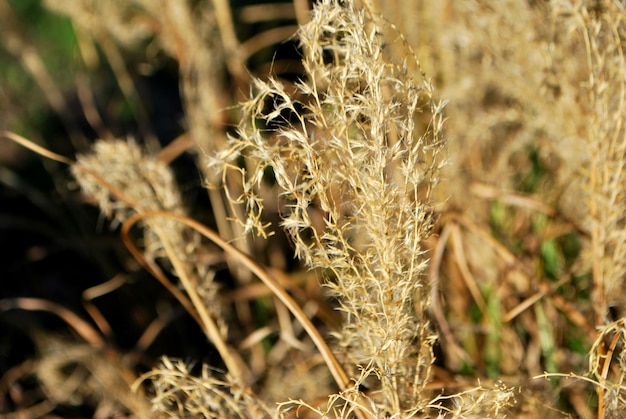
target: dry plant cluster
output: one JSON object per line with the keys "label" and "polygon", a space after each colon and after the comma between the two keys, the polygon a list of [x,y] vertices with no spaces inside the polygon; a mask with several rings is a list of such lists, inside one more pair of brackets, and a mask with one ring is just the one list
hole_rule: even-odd
{"label": "dry plant cluster", "polygon": [[[79,275],[107,279],[98,285],[78,285],[80,308],[28,290],[0,294],[0,319],[30,322],[26,332],[33,352],[10,364],[9,337],[1,338],[0,414],[10,418],[88,415],[95,417],[217,417],[464,418],[541,417],[620,418],[626,416],[626,215],[626,59],[626,5],[620,0],[479,1],[321,0],[246,5],[218,0],[180,1],[153,0],[42,2],[47,14],[63,20],[71,30],[72,63],[55,63],[30,36],[23,6],[0,0],[2,58],[14,60],[59,119],[66,142],[28,126],[30,108],[10,105],[20,93],[8,65],[0,90],[3,187],[43,208],[48,202],[10,162],[24,150],[42,157],[42,168],[72,213],[46,209],[70,226],[78,218],[83,257],[100,261]],[[182,110],[176,135],[158,135],[154,130],[157,99],[147,99],[137,80],[169,65],[176,68]],[[201,197],[189,198],[181,170],[191,170],[202,182]],[[46,312],[63,320],[52,331],[33,317],[16,317],[16,312]],[[143,283],[151,298],[132,293],[124,305],[105,301]],[[126,323],[138,328],[132,344],[114,342]],[[109,123],[126,111],[135,128],[131,131]],[[170,329],[179,329],[182,340],[166,345],[158,339]],[[192,333],[199,334],[201,357],[194,357]],[[40,249],[33,261],[55,257]],[[113,82],[106,89],[96,83],[99,77]],[[93,241],[93,231],[114,231]],[[69,98],[67,85],[76,91],[76,105]],[[15,278],[6,267],[2,284]],[[18,222],[4,229],[28,230]],[[95,203],[101,217],[88,211]]]}

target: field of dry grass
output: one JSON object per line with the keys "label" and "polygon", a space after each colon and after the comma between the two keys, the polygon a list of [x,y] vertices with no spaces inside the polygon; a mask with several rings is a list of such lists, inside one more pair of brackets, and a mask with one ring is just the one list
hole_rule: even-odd
{"label": "field of dry grass", "polygon": [[626,416],[626,151],[626,7],[621,0],[401,0],[245,2],[128,0],[116,2],[0,1],[0,243],[3,249],[0,267],[0,414],[10,418],[61,417],[259,417],[422,418],[620,418]]}

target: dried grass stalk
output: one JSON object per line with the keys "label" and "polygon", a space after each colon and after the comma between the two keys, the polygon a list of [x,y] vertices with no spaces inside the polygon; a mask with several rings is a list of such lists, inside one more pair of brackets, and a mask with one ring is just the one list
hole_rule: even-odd
{"label": "dried grass stalk", "polygon": [[593,303],[596,315],[596,324],[604,323],[610,306],[617,306],[621,311],[626,305],[623,296],[626,271],[626,218],[623,213],[624,201],[626,197],[626,128],[623,121],[626,116],[626,82],[624,48],[623,44],[626,37],[626,11],[623,4],[615,1],[599,1],[587,4],[572,12],[571,28],[579,32],[584,43],[587,58],[588,78],[582,90],[587,96],[585,135],[589,156],[588,170],[586,174],[591,238],[591,257],[593,269],[594,289]]}
{"label": "dried grass stalk", "polygon": [[[239,196],[230,196],[232,202],[246,207],[248,218],[240,221],[249,230],[265,236],[268,226],[262,219],[263,202],[258,190],[269,176],[277,184],[284,207],[282,226],[293,239],[296,255],[310,267],[325,271],[327,288],[338,300],[345,317],[344,327],[335,334],[347,360],[352,367],[353,379],[359,384],[373,376],[380,386],[369,408],[376,414],[397,414],[419,408],[432,357],[431,350],[433,339],[425,314],[428,298],[426,271],[427,261],[422,242],[429,235],[433,217],[430,195],[443,161],[443,104],[435,99],[431,84],[418,71],[416,80],[408,68],[420,68],[417,59],[406,45],[406,61],[397,65],[385,55],[385,42],[404,42],[396,32],[396,39],[384,39],[383,33],[391,27],[367,7],[360,8],[352,3],[325,0],[316,6],[310,22],[301,28],[300,36],[307,79],[297,84],[300,99],[296,99],[279,80],[255,81],[255,96],[243,105],[244,116],[237,135],[209,164],[224,172],[240,172],[242,192]],[[235,165],[242,155],[246,160],[245,168]],[[320,212],[323,219],[316,223],[314,214]]]}

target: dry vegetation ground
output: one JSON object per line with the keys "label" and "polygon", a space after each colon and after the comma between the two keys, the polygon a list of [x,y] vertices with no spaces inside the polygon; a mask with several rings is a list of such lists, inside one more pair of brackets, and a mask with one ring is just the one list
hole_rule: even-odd
{"label": "dry vegetation ground", "polygon": [[626,7],[622,0],[398,0],[257,2],[128,0],[112,2],[0,1],[0,229],[0,414],[4,417],[420,417],[621,418],[626,416],[626,288],[626,105]]}

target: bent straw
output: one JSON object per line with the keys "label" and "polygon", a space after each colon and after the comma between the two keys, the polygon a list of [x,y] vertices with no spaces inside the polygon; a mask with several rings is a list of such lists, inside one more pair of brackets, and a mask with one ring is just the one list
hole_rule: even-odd
{"label": "bent straw", "polygon": [[[269,273],[267,269],[256,262],[248,256],[223,239],[219,234],[201,223],[182,215],[161,211],[152,211],[134,215],[124,222],[122,230],[126,236],[131,227],[140,220],[151,217],[163,216],[177,220],[194,229],[217,245],[237,261],[243,264],[263,282],[279,299],[290,311],[301,324],[318,349],[340,389],[345,390],[349,387],[350,381],[345,371],[336,358],[319,332],[299,306],[273,276]],[[126,245],[136,248],[132,241],[125,241]],[[193,303],[194,297],[190,295]]]}

